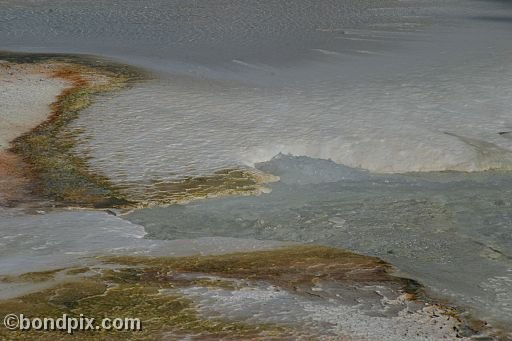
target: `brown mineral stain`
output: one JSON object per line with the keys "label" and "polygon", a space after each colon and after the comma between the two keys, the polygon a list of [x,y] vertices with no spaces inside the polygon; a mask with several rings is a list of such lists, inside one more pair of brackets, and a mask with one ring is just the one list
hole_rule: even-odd
{"label": "brown mineral stain", "polygon": [[27,186],[29,182],[24,171],[27,165],[22,162],[21,158],[12,153],[5,151],[0,151],[0,205],[8,205],[11,203],[21,200],[28,192]]}
{"label": "brown mineral stain", "polygon": [[69,86],[65,88],[51,105],[48,119],[30,131],[15,139],[12,143],[11,151],[19,156],[29,167],[29,176],[31,187],[31,194],[43,198],[68,206],[78,206],[93,207],[98,203],[110,202],[109,207],[128,203],[112,186],[107,178],[89,170],[85,156],[74,154],[73,149],[77,142],[76,138],[77,132],[67,128],[68,124],[78,116],[79,111],[90,105],[92,96],[97,93],[118,89],[126,86],[129,77],[125,74],[117,74],[103,68],[95,68],[83,64],[56,60],[47,60],[34,64],[29,64],[35,69],[51,78],[58,78],[64,80]]}

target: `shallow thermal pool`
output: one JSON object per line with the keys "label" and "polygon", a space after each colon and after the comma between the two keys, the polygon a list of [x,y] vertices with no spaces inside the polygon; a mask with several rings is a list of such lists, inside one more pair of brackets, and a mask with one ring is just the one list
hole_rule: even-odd
{"label": "shallow thermal pool", "polygon": [[[0,49],[34,52],[83,53],[113,58],[151,71],[152,77],[121,91],[98,96],[70,127],[80,132],[80,142],[74,153],[88,156],[88,166],[130,193],[144,193],[154,185],[236,169],[251,170],[279,176],[281,180],[267,185],[269,192],[258,196],[237,196],[196,201],[188,204],[139,209],[120,217],[96,212],[70,211],[31,216],[10,208],[0,211],[0,225],[3,234],[1,271],[10,273],[20,266],[31,270],[45,264],[64,265],[78,253],[88,256],[109,250],[145,253],[170,250],[162,240],[190,239],[184,244],[200,252],[236,250],[234,244],[249,249],[286,241],[336,246],[383,258],[442,297],[472,309],[478,317],[506,323],[512,320],[512,118],[512,46],[510,38],[512,11],[507,1],[437,0],[387,1],[122,1],[0,0]],[[244,238],[246,245],[237,239],[207,239],[212,237]]]}

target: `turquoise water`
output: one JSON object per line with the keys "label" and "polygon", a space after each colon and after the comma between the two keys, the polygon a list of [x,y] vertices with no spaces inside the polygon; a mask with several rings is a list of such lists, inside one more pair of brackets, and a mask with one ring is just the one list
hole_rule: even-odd
{"label": "turquoise water", "polygon": [[451,298],[456,302],[470,308],[480,316],[505,323],[512,318],[512,237],[512,177],[506,173],[435,173],[421,175],[376,175],[360,170],[337,165],[332,162],[284,155],[257,166],[281,177],[281,182],[270,185],[273,192],[256,197],[238,197],[200,201],[186,205],[138,210],[124,217],[130,221],[144,226],[150,239],[167,239],[228,236],[235,237],[312,243],[345,248],[366,254],[378,256],[395,264],[402,273],[423,283],[437,295]]}

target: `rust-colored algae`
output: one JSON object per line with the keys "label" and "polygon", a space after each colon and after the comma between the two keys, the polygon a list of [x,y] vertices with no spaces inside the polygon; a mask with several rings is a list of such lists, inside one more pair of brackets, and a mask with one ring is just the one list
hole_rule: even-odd
{"label": "rust-colored algae", "polygon": [[[51,113],[46,121],[11,142],[10,152],[28,167],[22,174],[17,170],[17,176],[25,181],[26,192],[30,192],[37,198],[52,200],[54,205],[75,206],[95,208],[127,208],[175,204],[215,196],[260,194],[264,189],[261,184],[275,180],[275,177],[248,169],[226,169],[217,171],[210,175],[185,178],[174,181],[149,180],[150,183],[114,184],[105,176],[89,168],[86,155],[78,155],[74,150],[79,141],[80,130],[70,128],[69,124],[79,116],[80,111],[91,105],[95,95],[124,88],[145,77],[142,72],[125,66],[86,57],[77,57],[53,55],[0,54],[0,58],[13,63],[28,63],[49,77],[64,80],[70,85],[62,92],[51,106]],[[0,158],[0,174],[16,163],[4,163]],[[9,193],[21,192],[21,186],[15,187],[11,185],[2,192]],[[19,196],[11,195],[4,199],[15,203]],[[9,183],[15,182],[13,177]]]}
{"label": "rust-colored algae", "polygon": [[0,151],[0,206],[8,206],[14,203],[22,200],[24,196],[26,196],[29,190],[28,189],[29,180],[27,179],[27,175],[24,169],[26,165],[21,159],[20,157],[13,153],[6,151]]}
{"label": "rust-colored algae", "polygon": [[115,90],[126,86],[133,75],[127,72],[114,72],[104,67],[83,65],[74,60],[63,60],[50,58],[43,61],[36,61],[42,64],[50,77],[66,80],[71,85],[62,92],[51,106],[51,114],[47,120],[29,132],[19,137],[13,141],[11,151],[20,156],[29,167],[29,175],[33,194],[65,205],[94,206],[98,205],[112,207],[123,205],[129,203],[114,187],[106,177],[91,171],[87,166],[85,157],[73,154],[73,148],[76,144],[76,133],[68,128],[68,124],[78,116],[79,111],[90,105],[92,96],[98,93]]}

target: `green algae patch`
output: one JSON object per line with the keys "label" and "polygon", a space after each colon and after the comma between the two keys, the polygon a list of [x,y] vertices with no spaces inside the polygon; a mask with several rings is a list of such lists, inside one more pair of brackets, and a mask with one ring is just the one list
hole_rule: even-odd
{"label": "green algae patch", "polygon": [[290,331],[283,327],[269,324],[249,324],[201,317],[191,300],[172,289],[176,287],[196,286],[201,284],[222,286],[221,281],[209,280],[174,280],[160,270],[148,269],[144,267],[105,269],[100,271],[96,268],[98,275],[80,279],[80,280],[61,283],[50,289],[9,300],[0,301],[0,316],[12,313],[23,314],[27,317],[44,317],[57,319],[65,314],[70,317],[93,317],[97,322],[105,318],[140,318],[142,329],[137,331],[127,330],[106,331],[108,330],[76,331],[71,336],[61,331],[10,331],[0,328],[0,339],[11,340],[149,340],[166,339],[175,340],[185,338],[208,340],[213,339],[271,339],[275,337],[281,339],[290,335]]}
{"label": "green algae patch", "polygon": [[348,286],[374,284],[382,284],[395,287],[399,290],[407,288],[407,280],[394,277],[390,274],[391,268],[388,264],[376,258],[355,254],[347,251],[316,246],[297,246],[267,251],[246,252],[209,256],[171,257],[121,256],[100,258],[101,263],[93,269],[84,267],[67,270],[73,274],[95,272],[95,275],[57,285],[50,289],[11,300],[0,302],[0,313],[19,312],[32,316],[59,317],[63,315],[93,317],[97,319],[117,317],[122,318],[140,318],[143,327],[142,331],[100,331],[78,332],[72,335],[56,332],[26,331],[22,333],[0,330],[0,337],[16,340],[78,339],[83,340],[133,340],[178,339],[186,337],[193,339],[291,339],[300,332],[300,326],[293,327],[270,324],[249,324],[242,322],[202,317],[192,299],[185,296],[180,289],[191,288],[219,289],[233,291],[251,288],[259,283],[269,283],[299,295],[312,293],[311,288],[321,282],[330,282]]}
{"label": "green algae patch", "polygon": [[12,143],[11,151],[20,156],[29,167],[29,176],[32,181],[32,192],[38,197],[47,198],[64,205],[94,207],[116,207],[130,204],[128,200],[117,190],[105,176],[91,171],[88,167],[86,157],[73,152],[79,131],[70,129],[69,124],[78,117],[79,112],[91,104],[95,95],[102,93],[118,90],[127,86],[138,77],[137,73],[133,70],[114,65],[109,65],[85,58],[78,58],[42,55],[31,58],[26,57],[10,58],[27,62],[40,64],[42,70],[50,77],[66,80],[69,85],[51,106],[51,114],[47,120],[29,132],[15,139]]}
{"label": "green algae patch", "polygon": [[[109,331],[105,330],[76,331],[72,336],[60,331],[10,331],[0,328],[0,339],[13,340],[174,340],[184,339],[199,340],[240,339],[265,340],[272,339],[295,339],[299,335],[307,339],[313,335],[303,326],[247,322],[203,316],[201,306],[196,306],[196,300],[186,294],[187,288],[231,292],[269,288],[268,284],[315,302],[322,298],[326,303],[334,300],[342,305],[379,304],[384,297],[367,288],[386,288],[396,307],[404,307],[410,304],[428,310],[417,316],[422,324],[432,314],[440,313],[454,328],[454,335],[463,332],[468,335],[476,334],[474,328],[459,318],[460,311],[435,302],[427,304],[415,300],[423,289],[417,282],[392,275],[393,268],[382,260],[338,249],[306,245],[270,250],[206,256],[174,257],[120,256],[99,258],[100,262],[92,268],[85,267],[55,270],[63,273],[86,277],[69,279],[42,291],[25,295],[15,299],[0,301],[0,314],[21,313],[28,317],[47,317],[58,318],[65,314],[71,317],[92,317],[99,321],[105,318],[137,318],[141,320],[142,330]],[[324,286],[335,291],[313,290]]]}
{"label": "green algae patch", "polygon": [[90,270],[89,268],[85,267],[79,267],[77,268],[73,268],[66,270],[66,275],[71,275],[69,276],[83,274],[89,272]]}
{"label": "green algae patch", "polygon": [[31,282],[35,283],[48,281],[54,279],[56,274],[64,270],[65,269],[55,269],[53,270],[44,271],[38,272],[31,272],[22,274],[18,276],[0,276],[0,281],[5,283],[22,282]]}
{"label": "green algae patch", "polygon": [[164,334],[169,339],[179,339],[190,335],[195,339],[221,339],[227,336],[234,339],[263,338],[286,335],[286,329],[277,326],[267,325],[251,325],[235,322],[204,319],[200,317],[191,301],[182,295],[171,293],[162,293],[160,283],[144,282],[136,284],[117,283],[111,282],[107,285],[102,279],[85,281],[66,283],[52,289],[0,303],[0,314],[6,315],[13,312],[23,313],[28,317],[48,317],[56,319],[66,314],[71,317],[94,317],[96,321],[106,318],[140,318],[142,329],[137,331],[125,330],[108,331],[102,330],[76,331],[72,336],[60,331],[14,331],[0,330],[0,338],[8,340],[151,340],[162,339]]}
{"label": "green algae patch", "polygon": [[277,181],[277,177],[254,170],[246,169],[225,169],[216,171],[212,175],[189,177],[174,181],[160,181],[154,180],[146,184],[141,183],[131,184],[125,184],[120,186],[121,190],[128,195],[129,198],[137,202],[139,207],[147,207],[188,202],[194,200],[215,197],[219,197],[235,195],[256,195],[265,191],[262,184]]}
{"label": "green algae patch", "polygon": [[412,298],[417,298],[422,295],[422,287],[416,282],[412,280],[398,277],[392,275],[393,268],[387,263],[377,258],[357,254],[343,250],[318,246],[297,246],[267,251],[260,251],[210,256],[200,256],[173,258],[163,258],[133,257],[129,256],[104,258],[106,262],[130,266],[143,266],[147,273],[169,274],[174,273],[200,273],[223,277],[250,280],[263,280],[288,290],[310,293],[312,285],[328,281],[355,284],[382,284],[393,286],[407,294]]}

